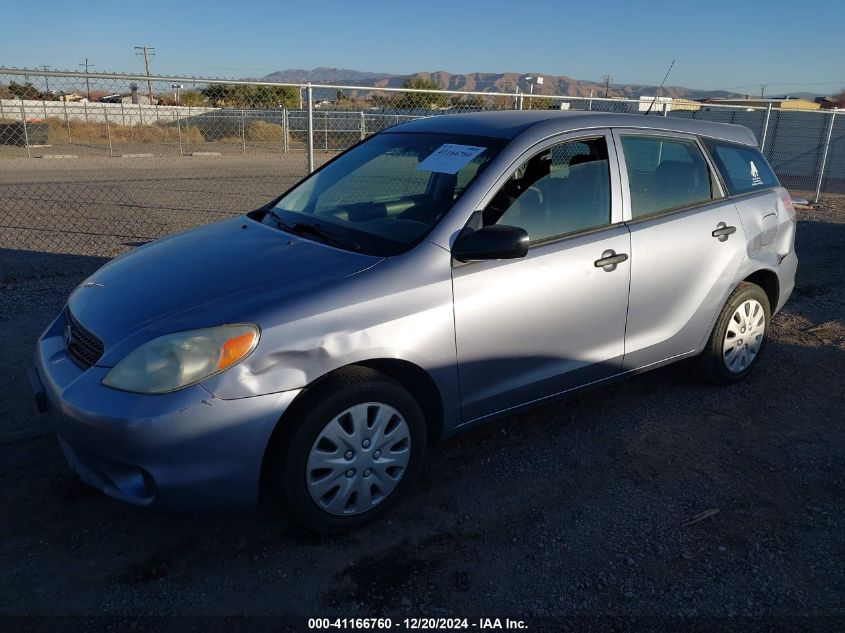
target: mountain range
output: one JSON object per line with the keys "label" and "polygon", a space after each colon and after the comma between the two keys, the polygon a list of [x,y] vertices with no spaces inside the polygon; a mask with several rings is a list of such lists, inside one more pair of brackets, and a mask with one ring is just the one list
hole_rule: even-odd
{"label": "mountain range", "polygon": [[[426,79],[447,90],[514,93],[517,86],[524,92],[528,92],[530,85],[525,76],[538,76],[533,73],[481,73],[454,74],[444,71],[414,73],[410,75],[403,75],[353,70],[349,69],[319,67],[310,70],[296,69],[279,70],[265,76],[261,80],[288,83],[310,82],[314,84],[334,84],[399,88],[410,77]],[[533,93],[545,95],[587,96],[605,97],[605,85],[594,81],[574,79],[568,76],[542,75],[544,84],[535,84]],[[737,93],[720,90],[703,90],[674,86],[664,86],[660,94],[670,97],[696,99],[743,96]],[[644,95],[653,96],[657,89],[656,85],[610,83],[607,96],[634,98]]]}

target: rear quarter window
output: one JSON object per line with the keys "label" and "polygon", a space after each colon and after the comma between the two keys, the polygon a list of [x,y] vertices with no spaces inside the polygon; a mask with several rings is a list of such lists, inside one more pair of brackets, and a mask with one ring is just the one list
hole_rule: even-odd
{"label": "rear quarter window", "polygon": [[702,139],[711,155],[731,195],[737,195],[779,186],[779,181],[763,156],[756,148],[710,139]]}

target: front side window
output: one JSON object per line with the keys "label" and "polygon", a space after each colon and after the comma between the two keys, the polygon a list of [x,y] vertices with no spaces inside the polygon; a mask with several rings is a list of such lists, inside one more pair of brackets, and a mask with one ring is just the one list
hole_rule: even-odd
{"label": "front side window", "polygon": [[777,178],[762,155],[756,148],[712,139],[705,139],[704,143],[711,155],[731,195],[736,195],[779,186]]}
{"label": "front side window", "polygon": [[397,133],[380,133],[346,152],[291,190],[275,203],[266,218],[267,223],[277,222],[280,228],[340,247],[381,256],[399,254],[421,240],[451,208],[463,192],[485,168],[506,142],[499,139],[443,134]]}
{"label": "front side window", "polygon": [[700,203],[712,199],[712,189],[709,167],[697,144],[691,140],[675,138],[640,135],[622,135],[621,140],[628,176],[632,213],[632,217],[636,218]]}
{"label": "front side window", "polygon": [[484,211],[484,225],[499,224],[516,226],[526,230],[532,243],[610,223],[610,176],[606,140],[602,137],[561,143],[545,149],[520,165],[493,198]]}

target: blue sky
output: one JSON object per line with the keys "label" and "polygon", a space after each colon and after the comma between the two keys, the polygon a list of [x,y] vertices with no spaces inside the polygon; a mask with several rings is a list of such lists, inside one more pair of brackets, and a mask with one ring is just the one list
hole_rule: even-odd
{"label": "blue sky", "polygon": [[672,58],[678,59],[667,83],[689,87],[759,93],[761,83],[768,84],[767,94],[807,91],[832,93],[845,86],[845,3],[841,0],[760,0],[588,1],[490,0],[346,1],[320,0],[295,2],[254,0],[239,3],[185,0],[129,2],[92,0],[27,2],[0,0],[4,26],[0,42],[0,65],[33,67],[45,64],[57,69],[78,69],[77,64],[87,56],[99,71],[139,72],[144,67],[133,51],[134,44],[156,46],[153,73],[232,77],[258,77],[283,68],[340,67],[402,74],[423,70],[546,73],[597,81],[609,73],[615,83],[659,83]]}

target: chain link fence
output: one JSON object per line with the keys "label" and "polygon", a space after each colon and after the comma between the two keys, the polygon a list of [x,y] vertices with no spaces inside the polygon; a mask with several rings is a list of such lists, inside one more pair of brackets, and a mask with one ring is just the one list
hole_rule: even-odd
{"label": "chain link fence", "polygon": [[822,193],[845,193],[845,113],[725,106],[693,102],[590,98],[482,92],[432,91],[372,87],[269,83],[220,79],[38,71],[0,67],[0,268],[29,267],[28,273],[50,274],[29,255],[40,253],[110,257],[158,237],[259,207],[340,151],[383,129],[419,117],[488,110],[545,109],[643,113],[651,107],[651,116],[680,117],[739,124],[751,128],[785,187],[818,196]]}

